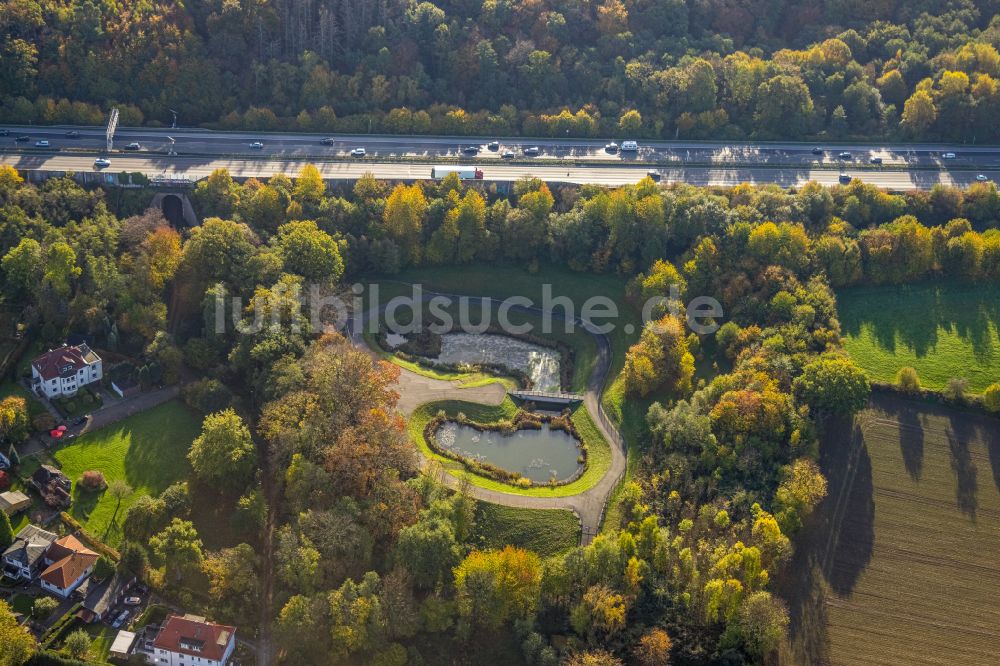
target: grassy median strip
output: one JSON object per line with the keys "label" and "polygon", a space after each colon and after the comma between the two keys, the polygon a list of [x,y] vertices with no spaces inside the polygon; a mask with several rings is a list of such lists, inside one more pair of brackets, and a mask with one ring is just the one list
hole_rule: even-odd
{"label": "grassy median strip", "polygon": [[572,414],[572,421],[587,448],[587,468],[579,478],[568,484],[552,488],[547,486],[535,486],[528,488],[520,488],[484,477],[469,471],[459,462],[437,453],[431,449],[424,436],[424,430],[430,420],[442,409],[448,417],[456,417],[460,411],[471,420],[481,423],[492,423],[512,419],[518,408],[508,396],[499,406],[488,406],[463,401],[451,400],[428,403],[417,408],[411,416],[407,425],[407,431],[410,438],[425,457],[440,464],[443,469],[456,478],[467,479],[471,484],[481,488],[511,494],[535,497],[564,497],[578,494],[591,488],[606,474],[611,462],[611,451],[609,445],[593,422],[583,405],[578,406]]}

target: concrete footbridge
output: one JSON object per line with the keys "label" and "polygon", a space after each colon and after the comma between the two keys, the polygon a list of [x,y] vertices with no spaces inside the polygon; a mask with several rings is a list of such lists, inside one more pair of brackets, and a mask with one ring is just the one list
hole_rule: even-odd
{"label": "concrete footbridge", "polygon": [[528,390],[515,390],[507,392],[511,397],[523,403],[534,403],[537,405],[551,405],[568,406],[577,404],[585,400],[585,396],[581,394],[548,391]]}

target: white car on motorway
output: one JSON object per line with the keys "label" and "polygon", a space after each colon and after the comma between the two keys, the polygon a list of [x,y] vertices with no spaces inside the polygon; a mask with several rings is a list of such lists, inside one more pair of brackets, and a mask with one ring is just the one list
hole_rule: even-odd
{"label": "white car on motorway", "polygon": [[255,150],[259,150],[263,149],[264,146],[262,142],[258,141],[255,141],[249,144],[249,148]]}
{"label": "white car on motorway", "polygon": [[350,150],[350,155],[354,157],[366,157],[366,149],[363,147],[358,147]]}
{"label": "white car on motorway", "polygon": [[955,159],[957,155],[953,152],[946,152],[942,154],[942,158],[945,159]]}
{"label": "white car on motorway", "polygon": [[51,143],[47,140],[39,140],[35,142],[35,146],[41,148],[49,147]]}
{"label": "white car on motorway", "polygon": [[977,181],[981,182],[985,182],[989,180],[989,178],[984,174],[977,174],[976,179]]}
{"label": "white car on motorway", "polygon": [[111,163],[110,159],[104,158],[96,158],[93,165],[97,168],[103,168],[110,167]]}

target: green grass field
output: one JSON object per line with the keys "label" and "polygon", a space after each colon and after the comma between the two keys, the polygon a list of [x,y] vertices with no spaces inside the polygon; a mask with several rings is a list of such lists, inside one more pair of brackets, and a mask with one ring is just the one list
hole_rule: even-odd
{"label": "green grass field", "polygon": [[[155,495],[174,482],[188,478],[190,468],[186,455],[193,439],[199,434],[200,422],[180,401],[172,401],[135,415],[100,430],[88,433],[52,454],[66,475],[74,482],[73,501],[70,513],[95,536],[114,546],[121,540],[120,523],[127,508],[143,494]],[[133,489],[133,493],[123,500],[113,523],[116,501],[109,493],[95,495],[79,491],[74,484],[86,470],[100,470],[109,484],[116,479],[124,479]]]}
{"label": "green grass field", "polygon": [[499,505],[481,501],[477,503],[475,519],[476,525],[471,541],[480,549],[499,549],[508,544],[532,550],[545,557],[561,553],[578,546],[580,537],[580,522],[572,512],[560,509],[526,509]]}
{"label": "green grass field", "polygon": [[943,389],[951,378],[961,377],[969,380],[969,391],[979,392],[994,382],[1000,381],[1000,286],[947,283],[927,285],[852,288],[838,292],[838,311],[843,331],[845,348],[874,381],[892,382],[900,367],[911,366],[916,369],[924,388]]}
{"label": "green grass field", "polygon": [[858,665],[964,664],[970,666],[995,664],[1000,650],[1000,610],[995,601],[1000,585],[1000,529],[1000,420],[936,407],[875,393],[873,407],[860,414],[856,429],[847,424],[829,429],[821,450],[821,466],[829,481],[829,493],[796,540],[796,558],[778,580],[792,613],[791,641],[780,663]]}
{"label": "green grass field", "polygon": [[528,488],[520,488],[469,472],[461,463],[441,455],[431,450],[423,433],[428,422],[442,409],[450,417],[462,412],[471,420],[483,423],[489,423],[512,418],[516,412],[516,406],[508,396],[500,405],[495,407],[454,400],[428,403],[417,408],[411,416],[407,424],[407,431],[410,438],[425,457],[439,463],[443,469],[455,477],[467,479],[471,484],[487,489],[520,495],[542,497],[562,497],[577,494],[592,487],[607,472],[611,462],[611,451],[609,445],[591,419],[584,406],[578,406],[572,416],[573,423],[587,447],[588,462],[586,470],[580,477],[570,483],[552,488],[545,486],[536,486]]}

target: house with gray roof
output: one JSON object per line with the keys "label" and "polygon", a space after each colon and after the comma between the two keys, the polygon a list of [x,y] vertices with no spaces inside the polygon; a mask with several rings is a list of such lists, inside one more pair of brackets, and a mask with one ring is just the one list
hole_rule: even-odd
{"label": "house with gray roof", "polygon": [[52,543],[58,539],[57,535],[30,524],[22,529],[15,537],[14,542],[2,553],[2,563],[3,573],[16,580],[32,580],[37,576],[44,561],[45,555]]}

